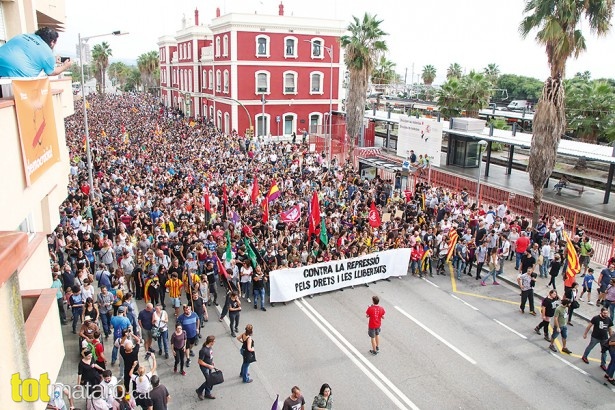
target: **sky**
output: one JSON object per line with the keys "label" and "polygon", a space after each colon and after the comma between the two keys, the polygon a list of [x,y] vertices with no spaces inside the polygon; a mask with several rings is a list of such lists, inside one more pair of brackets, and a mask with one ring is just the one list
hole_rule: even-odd
{"label": "sky", "polygon": [[[387,58],[396,63],[396,70],[409,83],[418,81],[422,68],[429,63],[437,68],[436,84],[444,83],[447,67],[452,63],[459,63],[466,71],[481,70],[491,63],[497,64],[502,74],[525,75],[543,80],[549,75],[544,48],[535,42],[535,32],[523,40],[519,34],[518,27],[523,15],[524,0],[431,0],[427,1],[407,0],[284,0],[286,15],[342,20],[346,26],[354,16],[361,16],[366,12],[377,15],[383,21],[381,27],[388,34],[385,38],[388,48]],[[179,0],[66,0],[66,31],[61,35],[55,50],[59,55],[75,56],[78,33],[85,37],[119,30],[131,33],[125,36],[90,39],[90,47],[106,40],[113,51],[112,61],[134,62],[140,54],[157,49],[157,39],[163,35],[172,35],[181,28],[182,16],[193,22],[194,9],[198,7],[201,25],[215,17],[215,10],[218,6],[223,14],[232,12],[277,15],[279,0],[215,0],[211,1]],[[586,23],[581,25],[587,44],[587,51],[581,54],[577,60],[569,59],[566,75],[589,70],[593,78],[615,78],[615,68],[605,56],[612,55],[615,38],[615,28],[607,37],[597,38],[588,31]]]}

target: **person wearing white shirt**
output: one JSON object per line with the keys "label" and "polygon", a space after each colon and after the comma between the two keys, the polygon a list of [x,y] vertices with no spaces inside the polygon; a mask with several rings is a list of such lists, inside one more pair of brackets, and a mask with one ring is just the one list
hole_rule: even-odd
{"label": "person wearing white shirt", "polygon": [[102,397],[106,402],[110,409],[112,407],[115,400],[114,395],[115,397],[115,391],[118,381],[116,377],[112,375],[112,371],[108,369],[104,370],[102,375],[103,379],[100,385],[103,388]]}
{"label": "person wearing white shirt", "polygon": [[548,271],[550,259],[551,249],[551,247],[548,242],[547,243],[546,240],[541,249],[541,255],[543,259],[542,263],[540,266],[540,275],[541,279],[542,277],[547,278],[548,276]]}

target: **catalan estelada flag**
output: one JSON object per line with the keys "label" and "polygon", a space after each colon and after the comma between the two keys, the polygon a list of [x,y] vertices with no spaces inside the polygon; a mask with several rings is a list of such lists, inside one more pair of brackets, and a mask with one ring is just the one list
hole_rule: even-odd
{"label": "catalan estelada flag", "polygon": [[566,252],[567,266],[564,277],[564,285],[567,287],[571,287],[575,281],[575,277],[581,271],[578,255],[567,233],[563,230],[563,234],[566,241]]}
{"label": "catalan estelada flag", "polygon": [[424,252],[421,261],[421,270],[424,271],[427,269],[427,262],[429,258],[430,258],[432,253],[430,249],[428,247]]}
{"label": "catalan estelada flag", "polygon": [[456,230],[456,229],[451,228],[448,235],[449,241],[449,249],[447,255],[447,262],[451,259],[454,254],[457,242],[458,242],[458,234]]}
{"label": "catalan estelada flag", "polygon": [[269,202],[270,202],[276,199],[280,196],[280,191],[276,181],[274,180],[268,192],[267,197]]}

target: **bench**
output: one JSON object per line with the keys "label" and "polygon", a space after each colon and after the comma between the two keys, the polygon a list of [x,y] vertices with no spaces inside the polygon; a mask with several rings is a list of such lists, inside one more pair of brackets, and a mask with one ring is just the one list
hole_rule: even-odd
{"label": "bench", "polygon": [[578,196],[581,196],[584,191],[584,186],[580,185],[574,185],[569,183],[563,184],[559,184],[559,183],[555,185],[553,189],[558,192],[555,194],[561,196],[561,193],[562,189],[566,189],[578,192]]}

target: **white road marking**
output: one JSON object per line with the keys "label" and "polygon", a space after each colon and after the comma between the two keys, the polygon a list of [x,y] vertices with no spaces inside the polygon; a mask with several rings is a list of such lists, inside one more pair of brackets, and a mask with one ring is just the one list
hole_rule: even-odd
{"label": "white road marking", "polygon": [[450,295],[454,298],[462,302],[462,303],[476,311],[478,311],[480,310],[462,299],[451,293]]}
{"label": "white road marking", "polygon": [[[415,404],[401,391],[364,356],[306,301],[302,299],[300,300],[295,300],[295,304],[306,314],[341,351],[384,393],[399,409],[407,409],[408,407],[414,410],[419,410],[418,406]],[[401,400],[401,401],[394,395],[396,394]]]}
{"label": "white road marking", "polygon": [[527,340],[527,337],[508,326],[496,319],[493,319],[494,321],[506,329],[520,337]]}
{"label": "white road marking", "polygon": [[425,278],[422,279],[431,285],[437,288],[439,288],[439,286],[433,282]]}
{"label": "white road marking", "polygon": [[458,354],[463,358],[475,366],[477,362],[467,355],[447,341],[425,325],[416,319],[399,307],[395,305],[395,309],[419,326],[429,333],[452,350]]}
{"label": "white road marking", "polygon": [[574,365],[568,361],[564,359],[557,354],[552,352],[550,352],[552,356],[556,358],[572,368],[583,374],[587,376],[590,374],[585,371]]}

